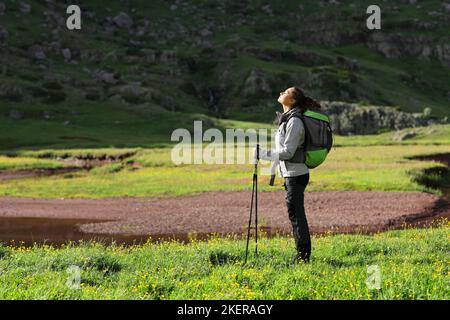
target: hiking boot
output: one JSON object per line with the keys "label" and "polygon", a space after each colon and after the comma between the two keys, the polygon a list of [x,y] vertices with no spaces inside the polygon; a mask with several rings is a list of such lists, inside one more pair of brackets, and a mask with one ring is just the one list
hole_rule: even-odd
{"label": "hiking boot", "polygon": [[292,263],[292,265],[295,267],[297,265],[305,263],[309,263],[309,259],[302,257],[302,255],[298,254],[293,258]]}

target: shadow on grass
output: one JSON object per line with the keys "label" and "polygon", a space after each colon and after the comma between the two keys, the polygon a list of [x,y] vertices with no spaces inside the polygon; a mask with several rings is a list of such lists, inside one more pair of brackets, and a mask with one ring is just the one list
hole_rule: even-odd
{"label": "shadow on grass", "polygon": [[232,264],[236,262],[241,259],[238,256],[231,254],[222,250],[216,250],[218,251],[214,251],[209,254],[209,260],[211,264],[215,266],[219,266],[227,264]]}
{"label": "shadow on grass", "polygon": [[413,160],[430,161],[434,161],[442,163],[446,165],[446,167],[440,166],[435,166],[418,171],[411,171],[412,179],[415,182],[427,188],[438,190],[440,189],[444,192],[442,189],[446,189],[450,188],[450,172],[449,168],[450,164],[450,153],[446,153],[444,154],[440,154],[424,156],[409,157],[408,159]]}

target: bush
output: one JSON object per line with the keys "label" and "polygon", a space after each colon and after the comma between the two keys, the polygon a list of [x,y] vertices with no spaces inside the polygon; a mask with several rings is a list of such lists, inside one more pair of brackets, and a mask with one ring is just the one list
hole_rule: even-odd
{"label": "bush", "polygon": [[9,85],[5,85],[0,88],[0,98],[1,98],[8,101],[14,102],[18,102],[22,101],[23,97],[23,91],[20,87]]}
{"label": "bush", "polygon": [[43,102],[49,104],[55,104],[61,102],[63,102],[67,97],[66,93],[61,91],[55,91],[49,90],[47,93],[47,95]]}

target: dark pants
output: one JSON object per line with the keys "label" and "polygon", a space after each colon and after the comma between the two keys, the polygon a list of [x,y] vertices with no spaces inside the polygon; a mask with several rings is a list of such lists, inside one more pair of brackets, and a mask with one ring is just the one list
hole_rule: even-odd
{"label": "dark pants", "polygon": [[289,217],[293,228],[293,235],[295,240],[297,251],[297,259],[309,262],[311,251],[311,242],[309,230],[304,207],[304,191],[309,181],[309,172],[308,174],[292,177],[286,177],[284,185],[286,193],[285,199]]}

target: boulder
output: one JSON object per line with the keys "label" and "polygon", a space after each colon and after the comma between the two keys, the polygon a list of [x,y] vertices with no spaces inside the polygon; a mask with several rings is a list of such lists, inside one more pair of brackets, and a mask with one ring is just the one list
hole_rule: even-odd
{"label": "boulder", "polygon": [[200,30],[200,32],[199,32],[202,37],[207,37],[212,35],[213,34],[209,29],[203,28],[205,29]]}
{"label": "boulder", "polygon": [[401,56],[401,53],[399,49],[399,45],[402,41],[393,36],[386,35],[381,33],[374,33],[371,38],[368,42],[368,46],[376,50],[381,53],[388,58],[396,58]]}
{"label": "boulder", "polygon": [[20,2],[20,4],[19,8],[20,12],[27,14],[31,12],[31,5],[28,4],[23,2]]}
{"label": "boulder", "polygon": [[97,71],[93,73],[93,78],[99,82],[109,84],[114,84],[118,82],[118,80],[119,76],[116,74],[111,72],[103,71]]}
{"label": "boulder", "polygon": [[137,104],[142,103],[146,100],[146,96],[148,92],[148,90],[144,88],[137,84],[129,84],[123,86],[119,88],[119,93],[122,99],[129,103],[133,104]]}
{"label": "boulder", "polygon": [[48,50],[53,53],[58,54],[61,52],[61,41],[52,41],[47,47]]}
{"label": "boulder", "polygon": [[145,27],[138,27],[135,34],[136,36],[141,37],[145,35],[146,35],[147,31],[147,28]]}
{"label": "boulder", "polygon": [[72,57],[71,52],[69,48],[65,48],[61,50],[62,54],[64,58],[65,63],[70,62],[70,61]]}
{"label": "boulder", "polygon": [[443,3],[442,5],[444,10],[446,13],[450,13],[450,3]]}
{"label": "boulder", "polygon": [[6,28],[5,28],[1,26],[0,27],[0,43],[3,42],[8,38],[9,34]]}
{"label": "boulder", "polygon": [[115,17],[114,17],[112,21],[119,27],[122,28],[128,28],[132,27],[133,23],[133,21],[131,17],[127,14],[123,12],[121,12]]}
{"label": "boulder", "polygon": [[431,59],[432,53],[433,52],[431,47],[427,45],[426,44],[423,48],[423,49],[421,53],[421,57],[427,60]]}
{"label": "boulder", "polygon": [[261,8],[261,12],[262,11],[267,14],[269,15],[273,15],[273,10],[271,6],[269,5],[271,4],[265,4],[267,5],[263,5]]}
{"label": "boulder", "polygon": [[392,140],[397,141],[402,141],[413,138],[414,137],[418,134],[417,133],[413,131],[408,131],[404,132],[400,131],[398,131],[392,136]]}
{"label": "boulder", "polygon": [[442,13],[440,12],[435,11],[431,11],[427,13],[429,14],[427,15],[434,17],[438,17],[442,16]]}
{"label": "boulder", "polygon": [[28,50],[29,57],[35,60],[44,60],[46,59],[46,55],[42,46],[38,45],[32,45]]}

